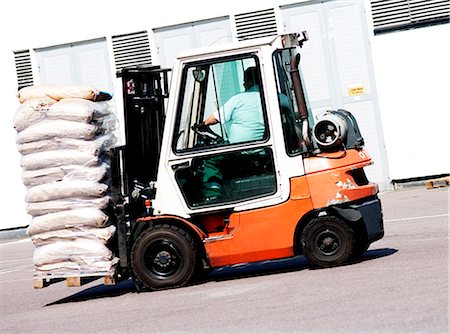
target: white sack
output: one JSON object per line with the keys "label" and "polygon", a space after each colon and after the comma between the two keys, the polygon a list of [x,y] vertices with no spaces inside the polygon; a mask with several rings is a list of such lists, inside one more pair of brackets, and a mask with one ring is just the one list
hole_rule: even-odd
{"label": "white sack", "polygon": [[95,155],[86,152],[74,150],[56,150],[54,151],[47,151],[35,153],[30,154],[22,156],[21,161],[21,165],[24,170],[32,170],[70,165],[93,166],[98,165],[100,159]]}
{"label": "white sack", "polygon": [[56,84],[54,85],[36,85],[23,88],[19,90],[18,94],[19,102],[22,103],[29,100],[41,97],[48,97],[55,100],[60,100],[66,98],[79,98],[91,100],[94,100],[98,92],[95,88],[87,85],[79,85],[75,84],[67,85]]}
{"label": "white sack", "polygon": [[55,138],[70,138],[90,140],[94,138],[99,128],[93,125],[84,123],[61,120],[45,120],[32,125],[17,134],[17,143],[20,144]]}
{"label": "white sack", "polygon": [[112,259],[112,252],[102,243],[94,240],[84,239],[80,238],[72,241],[58,241],[54,243],[44,245],[36,248],[34,252],[33,263],[38,266],[46,264],[64,261],[69,261],[76,262],[80,264],[92,264],[98,261],[107,261]]}
{"label": "white sack", "polygon": [[13,122],[15,130],[19,132],[23,130],[29,126],[44,119],[46,117],[46,113],[50,106],[57,101],[49,98],[38,98],[33,100],[27,101],[19,106],[15,114]]}
{"label": "white sack", "polygon": [[102,227],[108,222],[108,216],[99,209],[93,208],[82,208],[78,209],[70,210],[52,213],[33,218],[27,229],[27,234],[31,236],[36,234],[59,229],[84,227],[88,226],[97,227]]}
{"label": "white sack", "polygon": [[26,202],[30,203],[75,197],[102,197],[107,191],[109,186],[96,182],[77,180],[69,180],[67,181],[63,181],[39,185],[28,189],[25,198]]}
{"label": "white sack", "polygon": [[76,198],[62,199],[42,202],[30,203],[26,203],[26,209],[27,213],[35,217],[51,213],[59,212],[67,210],[77,209],[82,208],[95,208],[103,210],[107,208],[110,202],[110,196],[105,196],[100,198]]}
{"label": "white sack", "polygon": [[108,102],[93,102],[85,99],[73,98],[67,98],[61,100],[50,107],[48,111],[48,118],[53,119],[63,119],[76,121],[83,122],[89,122],[96,118],[111,114],[112,112],[111,108]]}
{"label": "white sack", "polygon": [[86,140],[69,138],[55,138],[30,142],[17,145],[18,152],[23,155],[45,151],[71,149],[86,152],[93,154],[98,155],[103,151],[105,151],[109,149],[116,143],[117,139],[111,132],[104,135],[96,137],[90,140]]}
{"label": "white sack", "polygon": [[26,171],[22,171],[22,181],[26,187],[31,187],[43,184],[48,183],[59,181],[63,179],[65,175],[64,169],[61,167],[55,167],[53,168],[47,168],[43,169]]}
{"label": "white sack", "polygon": [[22,173],[22,181],[26,187],[33,187],[39,185],[66,180],[80,180],[96,182],[102,181],[106,176],[109,166],[105,163],[103,163],[99,166],[80,166],[72,165],[39,169],[37,170],[24,170]]}
{"label": "white sack", "polygon": [[112,225],[104,228],[86,227],[64,229],[40,233],[30,237],[35,246],[40,246],[51,243],[54,243],[58,241],[67,241],[76,240],[80,238],[87,239],[95,240],[104,244],[106,244],[111,238],[114,234],[116,230],[115,226]]}

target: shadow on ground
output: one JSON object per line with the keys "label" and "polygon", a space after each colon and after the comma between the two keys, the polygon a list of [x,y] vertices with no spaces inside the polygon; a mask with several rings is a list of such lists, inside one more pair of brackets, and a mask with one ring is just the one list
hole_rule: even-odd
{"label": "shadow on ground", "polygon": [[[200,282],[196,284],[203,284],[214,281],[222,281],[277,274],[282,273],[294,272],[312,268],[304,256],[298,256],[292,258],[234,265],[220,268],[214,270]],[[130,278],[113,286],[109,286],[101,284],[89,288],[67,297],[48,304],[46,306],[89,300],[100,298],[108,298],[123,295],[129,293],[143,291]],[[388,248],[382,248],[367,251],[361,258],[355,261],[345,264],[347,266],[388,256],[395,254],[399,250]]]}

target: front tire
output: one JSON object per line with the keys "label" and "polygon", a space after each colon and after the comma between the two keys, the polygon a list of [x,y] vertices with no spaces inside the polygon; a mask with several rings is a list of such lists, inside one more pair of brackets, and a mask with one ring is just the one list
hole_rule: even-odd
{"label": "front tire", "polygon": [[167,288],[180,287],[187,284],[193,276],[197,261],[196,246],[193,239],[185,229],[173,225],[165,224],[157,224],[144,231],[136,240],[132,248],[131,257],[131,263],[134,274],[144,285],[153,290],[157,290]]}
{"label": "front tire", "polygon": [[313,219],[305,228],[301,240],[304,254],[310,263],[315,266],[322,267],[331,267],[341,265],[348,259],[352,252],[353,246],[353,231],[339,218],[332,216],[324,216]]}

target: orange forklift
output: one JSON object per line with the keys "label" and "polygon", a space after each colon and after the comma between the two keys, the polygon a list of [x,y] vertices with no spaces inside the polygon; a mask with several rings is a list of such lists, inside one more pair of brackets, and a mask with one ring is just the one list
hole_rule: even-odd
{"label": "orange forklift", "polygon": [[[363,149],[364,142],[355,119],[350,112],[343,110],[326,111],[314,117],[310,108],[300,67],[300,51],[308,36],[303,32],[190,51],[178,57],[172,70],[169,90],[169,70],[156,67],[135,67],[122,70],[125,130],[126,145],[113,149],[111,156],[112,183],[114,210],[111,216],[117,226],[117,240],[112,246],[119,258],[118,277],[132,277],[150,289],[160,289],[185,285],[211,269],[235,264],[292,257],[303,254],[314,267],[337,266],[361,256],[372,243],[384,236],[382,212],[377,185],[366,180],[364,168],[372,164],[371,156]],[[252,72],[253,87],[246,85],[248,72]]]}

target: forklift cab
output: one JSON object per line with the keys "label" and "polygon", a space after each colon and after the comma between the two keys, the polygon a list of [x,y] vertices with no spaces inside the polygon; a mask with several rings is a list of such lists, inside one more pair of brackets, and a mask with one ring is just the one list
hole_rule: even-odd
{"label": "forklift cab", "polygon": [[[174,68],[171,96],[178,97],[169,102],[168,119],[163,150],[167,159],[160,170],[155,206],[162,213],[166,211],[172,213],[176,202],[180,216],[186,217],[197,212],[247,206],[257,207],[286,200],[289,190],[281,184],[290,182],[288,178],[304,174],[300,155],[307,153],[308,147],[301,135],[302,121],[312,123],[312,119],[301,120],[290,74],[292,61],[298,53],[298,43],[287,48],[282,37],[275,40],[271,39],[260,45],[240,46],[239,50],[226,50],[199,56],[180,57]],[[245,76],[251,69],[254,74],[254,85],[246,87]],[[218,124],[207,126],[201,124],[214,114]],[[163,190],[170,187],[179,195],[176,201]],[[163,180],[172,181],[162,186]],[[306,98],[304,104],[309,108]]]}

